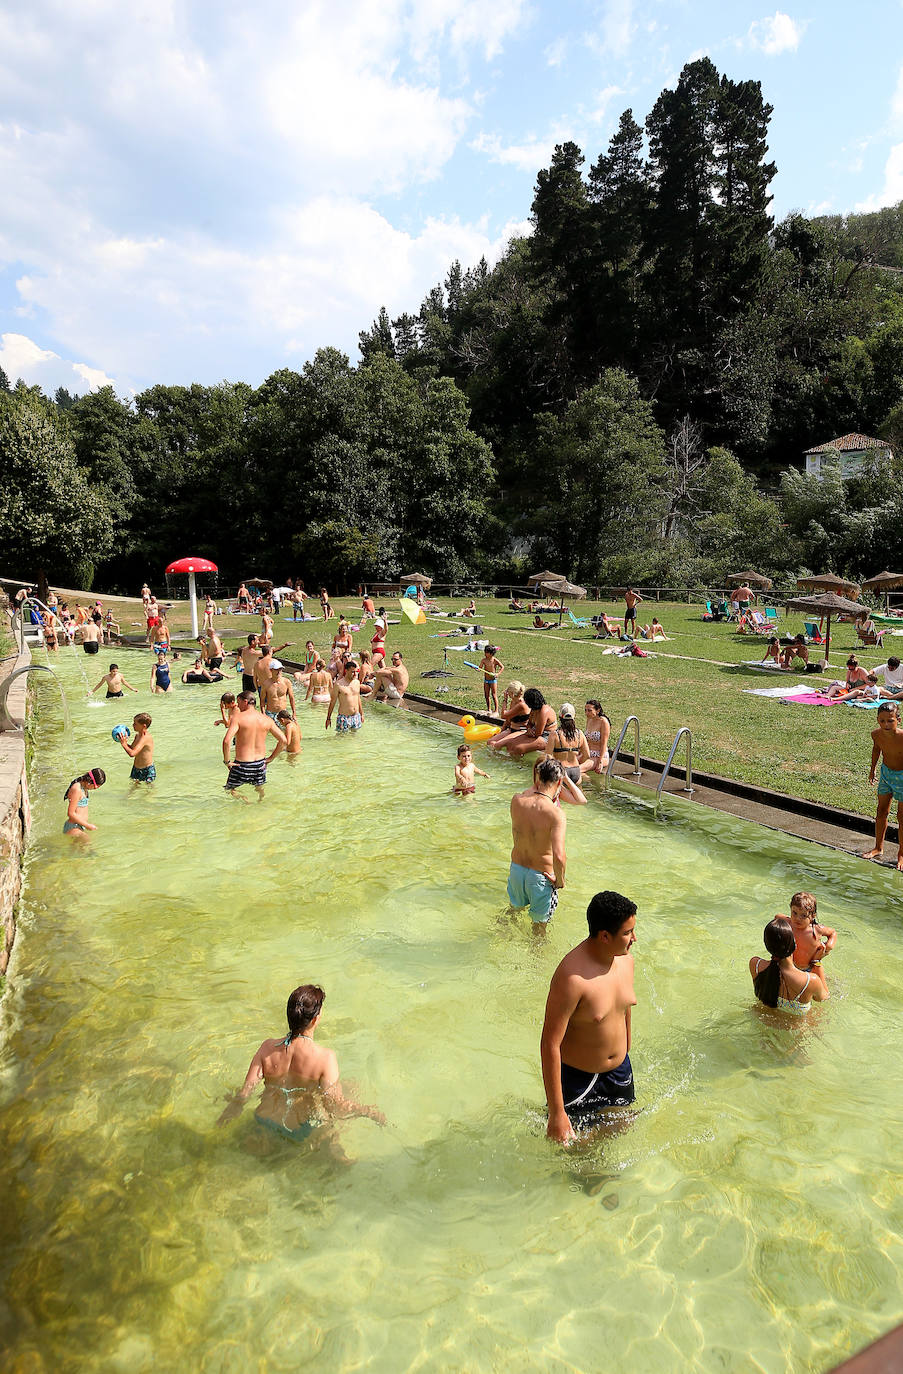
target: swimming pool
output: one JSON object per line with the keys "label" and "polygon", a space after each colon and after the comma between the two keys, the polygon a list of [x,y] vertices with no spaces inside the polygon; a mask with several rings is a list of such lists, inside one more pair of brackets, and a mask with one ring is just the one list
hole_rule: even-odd
{"label": "swimming pool", "polygon": [[[568,886],[545,944],[505,913],[510,793],[529,778],[526,766],[493,759],[475,802],[450,797],[457,730],[386,708],[372,710],[359,737],[325,735],[320,711],[303,711],[304,755],[275,763],[264,803],[227,800],[214,686],[147,697],[148,655],[115,651],[141,696],[87,707],[79,657],[60,656],[72,717],[71,737],[59,725],[54,685],[36,682],[42,709],[32,791],[35,819],[20,929],[2,1012],[0,1139],[6,1183],[0,1218],[0,1337],[13,1369],[104,1370],[535,1370],[821,1370],[902,1319],[903,1214],[897,1164],[902,1123],[900,897],[894,874],[676,802],[659,819],[628,799],[569,809]],[[563,1153],[545,1142],[538,1042],[548,981],[557,959],[585,934],[585,904],[604,886],[627,892],[639,905],[633,1059],[641,1111],[632,1129],[589,1154]],[[213,1124],[261,1039],[283,1031],[287,992],[310,979],[328,992],[318,1038],[336,1049],[344,1077],[387,1113],[386,1129],[356,1119],[341,1126],[353,1169],[260,1133],[251,1110],[223,1130]],[[758,950],[762,926],[797,888],[811,888],[840,939],[828,965],[834,997],[802,1027],[771,1029],[752,1009],[746,958]],[[154,715],[158,784],[133,791],[110,728],[142,708]],[[84,847],[60,835],[69,778],[100,763],[109,781],[90,803],[98,831]],[[589,1193],[587,1175],[611,1176]]]}

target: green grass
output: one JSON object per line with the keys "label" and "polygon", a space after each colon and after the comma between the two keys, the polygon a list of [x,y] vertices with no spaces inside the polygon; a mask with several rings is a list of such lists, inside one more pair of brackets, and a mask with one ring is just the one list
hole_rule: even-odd
{"label": "green grass", "polygon": [[[693,736],[694,767],[868,815],[874,814],[874,793],[867,782],[874,714],[841,706],[827,708],[785,705],[773,699],[744,695],[742,689],[790,680],[792,675],[764,674],[740,666],[743,659],[760,659],[764,652],[764,638],[737,635],[732,624],[702,622],[700,605],[644,602],[644,620],[657,613],[670,638],[650,659],[619,659],[602,654],[603,643],[565,622],[561,629],[538,632],[527,629],[531,617],[506,614],[506,602],[485,598],[478,601],[478,621],[498,648],[505,669],[501,686],[513,677],[539,687],[554,706],[571,699],[581,716],[586,697],[600,698],[616,733],[629,713],[640,717],[642,753],[663,759],[679,727],[689,725]],[[442,699],[468,709],[484,707],[480,676],[459,661],[474,654],[449,654],[453,678],[420,680],[420,672],[442,665],[442,640],[429,637],[449,625],[437,619],[417,628],[408,622],[390,626],[388,648],[401,648],[411,675],[410,690],[433,696],[438,685],[449,686]],[[336,622],[298,622],[284,617],[276,621],[275,643],[290,642],[285,656],[300,657],[307,637],[324,653],[330,648]],[[220,616],[217,625],[227,647],[236,647],[258,623],[257,618]],[[852,625],[832,626],[832,661],[838,676],[855,639]],[[178,603],[168,618],[174,633],[187,632],[190,620],[186,603]],[[877,649],[858,652],[867,668],[883,661],[899,642],[890,638],[883,655]],[[602,608],[621,616],[622,604],[580,602],[577,614],[587,616]],[[360,604],[357,599],[334,598],[333,606],[356,623]],[[124,634],[140,616],[140,603],[119,609]],[[802,616],[781,614],[780,633],[802,631]],[[369,647],[370,628],[355,638],[356,648]],[[397,600],[385,601],[391,619],[401,615]],[[441,610],[460,609],[462,602],[442,601]],[[814,674],[806,679],[814,687],[823,681]]]}

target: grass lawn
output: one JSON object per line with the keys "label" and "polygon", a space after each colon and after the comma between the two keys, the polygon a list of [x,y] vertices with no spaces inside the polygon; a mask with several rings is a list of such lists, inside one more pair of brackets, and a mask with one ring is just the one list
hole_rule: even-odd
{"label": "grass lawn", "polygon": [[[614,738],[627,714],[639,716],[642,752],[663,759],[679,727],[687,724],[693,733],[694,767],[870,815],[874,814],[875,796],[867,781],[875,713],[844,707],[788,706],[774,699],[745,695],[741,689],[798,680],[799,674],[760,673],[742,666],[742,660],[762,658],[765,639],[737,635],[732,624],[702,622],[700,606],[666,602],[642,604],[646,619],[657,613],[670,638],[648,659],[620,659],[602,654],[603,642],[568,624],[545,632],[529,630],[530,616],[507,613],[506,602],[485,598],[478,601],[478,622],[498,648],[505,669],[501,686],[513,677],[540,688],[553,706],[573,700],[580,718],[586,697],[597,697],[612,720]],[[388,649],[400,647],[411,675],[411,690],[434,696],[438,685],[449,687],[443,699],[467,709],[484,707],[480,676],[461,661],[479,655],[449,653],[450,678],[419,680],[422,670],[442,666],[442,639],[429,637],[450,625],[438,619],[416,627],[406,621],[389,627]],[[288,641],[286,656],[300,658],[307,638],[326,654],[337,622],[297,622],[283,616],[276,621],[275,645]],[[235,648],[259,623],[256,617],[222,616],[216,620],[226,647]],[[852,625],[832,626],[832,662],[839,678],[855,637]],[[139,601],[116,603],[123,633],[137,632],[141,618]],[[869,668],[903,647],[903,642],[889,638],[883,655],[876,649],[859,652],[860,663]],[[177,603],[168,618],[175,635],[188,632],[191,621],[187,603]],[[623,605],[582,602],[577,613],[586,617],[603,607],[612,615],[622,615]],[[333,598],[334,607],[357,623],[359,600]],[[802,616],[781,614],[780,633],[802,630]],[[396,599],[386,603],[391,619],[402,616]],[[369,646],[370,628],[356,638],[356,648]],[[442,610],[460,609],[460,602],[439,601]],[[813,674],[805,680],[814,687],[824,681]]]}

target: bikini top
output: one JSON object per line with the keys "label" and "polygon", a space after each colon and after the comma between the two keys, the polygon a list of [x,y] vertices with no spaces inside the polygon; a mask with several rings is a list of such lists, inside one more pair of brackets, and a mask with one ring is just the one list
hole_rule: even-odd
{"label": "bikini top", "polygon": [[[578,731],[575,740],[571,743],[563,745],[560,744],[553,747],[553,754],[561,753],[566,754],[579,752],[583,731]],[[559,741],[564,736],[558,734]]]}
{"label": "bikini top", "polygon": [[[806,981],[798,994],[792,1000],[779,995],[776,1009],[795,1015],[804,1015],[809,1013],[811,1002],[801,1004],[799,999],[808,988],[812,973],[806,973]],[[764,961],[757,959],[757,975],[760,966]]]}

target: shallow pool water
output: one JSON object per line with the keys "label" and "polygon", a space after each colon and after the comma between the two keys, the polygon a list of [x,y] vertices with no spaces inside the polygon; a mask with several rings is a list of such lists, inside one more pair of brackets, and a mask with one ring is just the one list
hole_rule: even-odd
{"label": "shallow pool water", "polygon": [[[140,697],[86,705],[81,657],[60,655],[73,732],[63,730],[54,684],[36,682],[40,711],[33,783],[34,827],[18,941],[0,1017],[0,1142],[5,1184],[0,1219],[0,1341],[13,1371],[471,1370],[822,1371],[902,1318],[903,1215],[898,1162],[903,1117],[900,930],[903,886],[893,873],[674,802],[657,822],[648,808],[624,798],[568,809],[568,885],[545,943],[505,910],[510,794],[530,777],[525,765],[492,759],[475,801],[449,796],[458,730],[384,708],[372,709],[359,737],[325,735],[322,711],[303,709],[304,755],[274,763],[263,803],[226,798],[215,687],[147,695],[148,655],[116,650]],[[640,1112],[631,1130],[592,1150],[562,1152],[545,1141],[538,1043],[547,985],[557,960],[585,935],[585,904],[603,886],[623,890],[639,904],[633,1051]],[[262,1038],[284,1032],[285,997],[301,981],[321,981],[328,993],[318,1037],[336,1049],[343,1074],[390,1122],[346,1121],[340,1131],[353,1168],[260,1132],[251,1110],[222,1130],[214,1122]],[[817,892],[820,916],[840,931],[828,968],[834,997],[803,1026],[774,1029],[754,1011],[746,964],[767,921],[799,887]],[[159,781],[136,789],[109,729],[139,709],[152,712]],[[85,845],[61,836],[69,779],[99,763],[109,778],[90,806],[99,829]]]}

